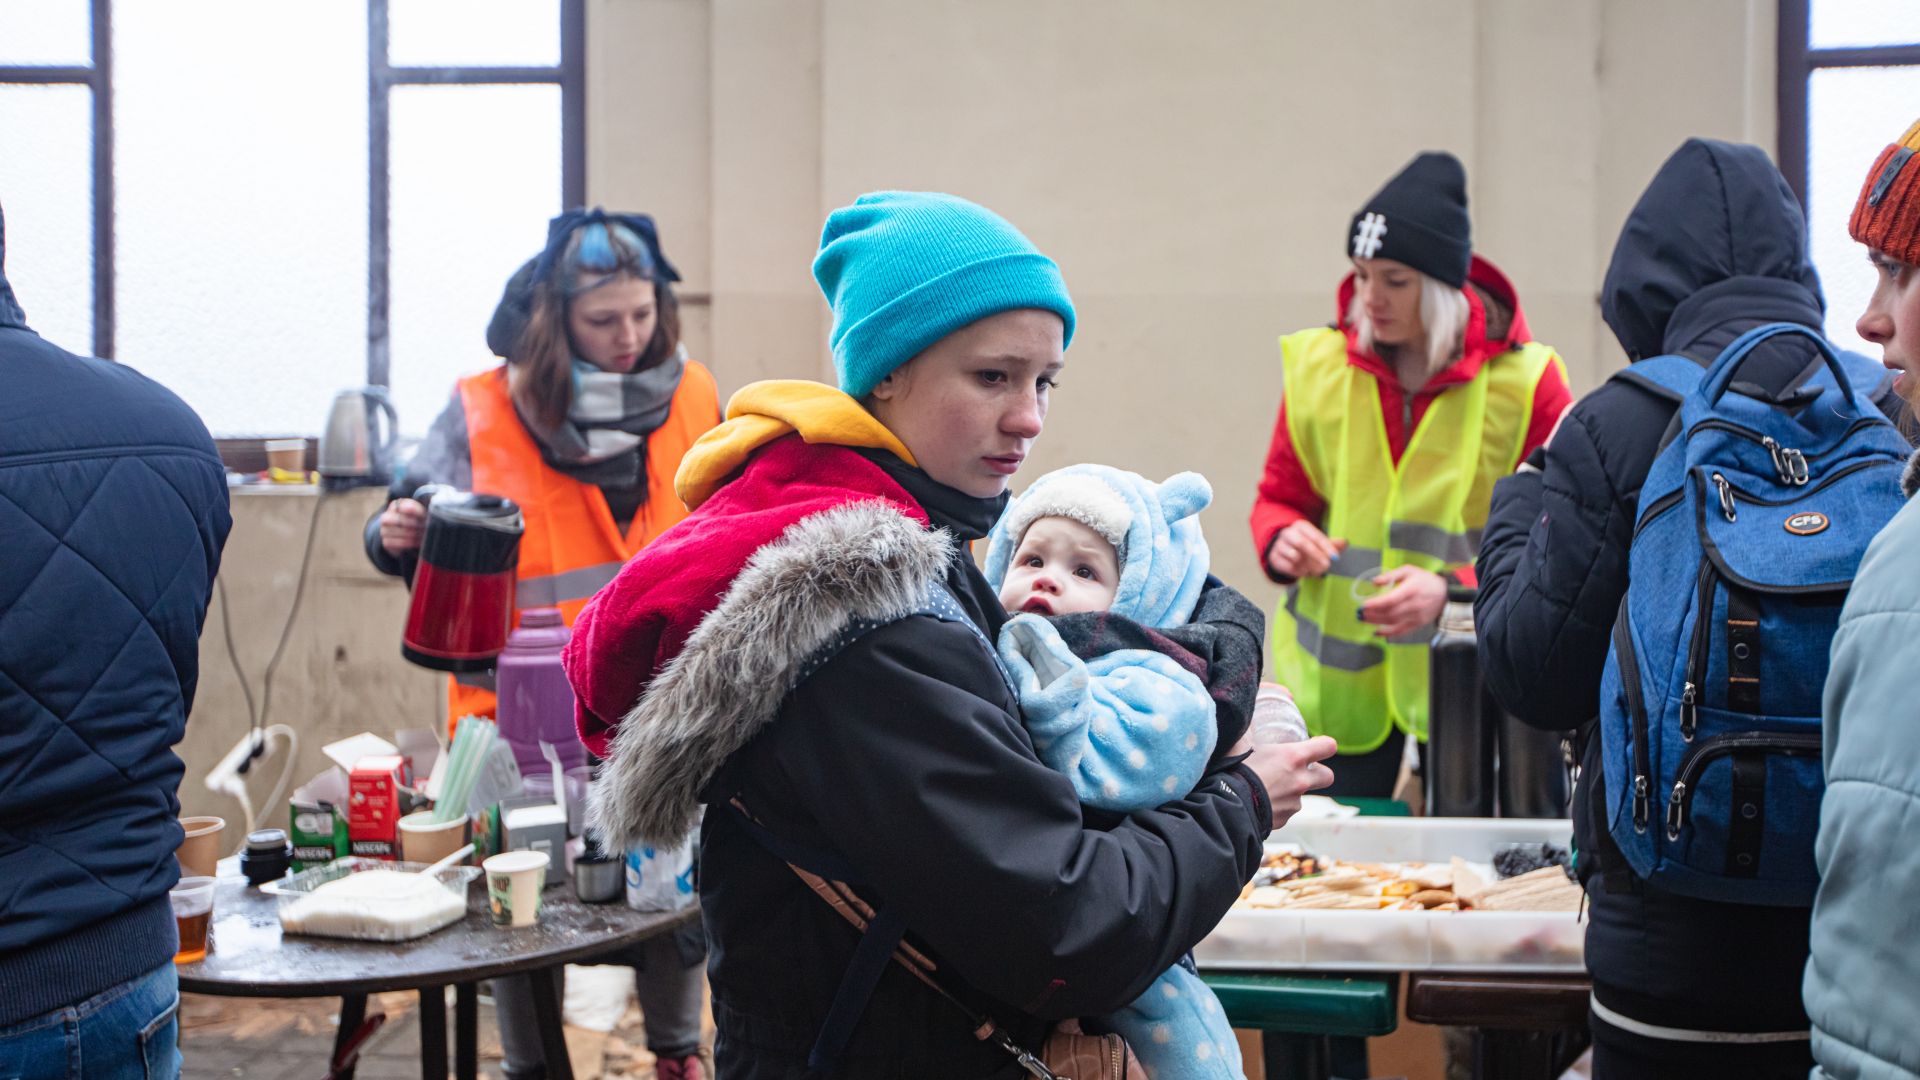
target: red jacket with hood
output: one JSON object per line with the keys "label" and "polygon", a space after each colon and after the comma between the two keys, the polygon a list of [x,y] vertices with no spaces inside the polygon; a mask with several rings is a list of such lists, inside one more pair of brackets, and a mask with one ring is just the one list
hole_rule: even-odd
{"label": "red jacket with hood", "polygon": [[[1347,318],[1354,292],[1354,277],[1349,273],[1339,288],[1336,326],[1348,336],[1348,362],[1376,379],[1390,452],[1396,464],[1429,405],[1444,389],[1472,381],[1487,359],[1533,340],[1512,283],[1492,264],[1476,254],[1471,261],[1468,288],[1469,316],[1463,339],[1463,354],[1413,395],[1406,394],[1387,361],[1358,347],[1355,329]],[[1271,571],[1266,558],[1278,533],[1299,519],[1319,523],[1326,508],[1325,498],[1313,488],[1289,438],[1283,399],[1250,520],[1253,542],[1269,578],[1284,585],[1291,581]],[[1565,373],[1558,364],[1548,364],[1533,397],[1533,410],[1520,456],[1521,460],[1545,442],[1572,399]],[[1460,573],[1467,583],[1473,582],[1471,566]]]}

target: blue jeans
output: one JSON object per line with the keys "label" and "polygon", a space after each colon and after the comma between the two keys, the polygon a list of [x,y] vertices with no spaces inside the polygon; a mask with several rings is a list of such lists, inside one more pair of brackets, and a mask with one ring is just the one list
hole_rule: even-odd
{"label": "blue jeans", "polygon": [[0,1076],[10,1080],[74,1080],[83,1077],[109,1077],[128,1080],[177,1080],[182,1065],[178,1044],[179,980],[171,960],[147,974],[111,988],[77,1004],[64,1007],[0,1030]]}

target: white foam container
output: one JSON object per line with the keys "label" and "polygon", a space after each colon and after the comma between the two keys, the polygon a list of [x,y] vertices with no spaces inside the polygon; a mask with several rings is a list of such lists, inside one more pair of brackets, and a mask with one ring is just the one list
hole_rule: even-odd
{"label": "white foam container", "polygon": [[384,942],[406,941],[424,936],[461,919],[466,914],[468,885],[482,873],[479,867],[455,865],[440,869],[435,875],[434,894],[415,904],[365,898],[333,898],[313,895],[320,886],[356,874],[379,870],[414,873],[427,868],[427,864],[389,861],[348,856],[262,886],[260,891],[276,896],[278,916],[284,933]]}
{"label": "white foam container", "polygon": [[[1579,912],[1475,911],[1448,912],[1255,909],[1236,906],[1195,950],[1196,964],[1209,970],[1482,971],[1579,974],[1584,971],[1583,949],[1585,926]],[[1447,864],[1453,856],[1484,865],[1503,844],[1549,842],[1566,848],[1571,842],[1571,823],[1562,820],[1456,818],[1358,817],[1339,819],[1296,820],[1270,837],[1269,848],[1292,843],[1318,856],[1361,862],[1421,862]]]}

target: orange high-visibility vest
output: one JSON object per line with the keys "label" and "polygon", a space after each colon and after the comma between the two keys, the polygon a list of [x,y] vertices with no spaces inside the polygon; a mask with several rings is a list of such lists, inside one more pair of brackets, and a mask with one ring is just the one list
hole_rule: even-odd
{"label": "orange high-visibility vest", "polygon": [[[468,428],[473,491],[509,497],[523,510],[524,528],[518,559],[514,623],[526,609],[556,606],[569,627],[593,593],[612,580],[624,563],[689,512],[675,493],[674,477],[688,448],[721,420],[716,385],[709,370],[689,359],[664,424],[647,436],[645,457],[648,496],[622,536],[599,488],[563,474],[547,464],[511,402],[505,365],[461,380],[457,384]],[[495,696],[491,691],[449,680],[448,737],[461,716],[495,716]]]}

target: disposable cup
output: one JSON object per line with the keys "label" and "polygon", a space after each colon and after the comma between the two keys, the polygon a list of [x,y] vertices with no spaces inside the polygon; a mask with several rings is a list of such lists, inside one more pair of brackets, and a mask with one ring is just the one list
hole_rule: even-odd
{"label": "disposable cup", "polygon": [[190,877],[214,877],[220,851],[221,837],[226,823],[222,818],[214,816],[191,816],[181,818],[180,823],[185,831],[185,836],[176,853],[183,875]]}
{"label": "disposable cup", "polygon": [[212,916],[216,879],[208,876],[182,877],[169,893],[169,899],[178,930],[179,944],[174,960],[176,964],[190,963],[204,958],[210,947],[209,934]]}
{"label": "disposable cup", "polygon": [[1356,576],[1351,587],[1351,593],[1354,600],[1362,604],[1374,597],[1389,591],[1396,586],[1392,584],[1384,585],[1375,584],[1374,579],[1386,573],[1385,567],[1376,566],[1363,571]]}
{"label": "disposable cup", "polygon": [[467,844],[469,819],[462,817],[450,822],[434,822],[434,811],[421,811],[401,817],[397,823],[402,861],[431,864]]}
{"label": "disposable cup", "polygon": [[515,850],[488,857],[482,865],[487,877],[489,904],[492,924],[497,927],[522,927],[534,925],[538,918],[546,873],[550,859],[544,851]]}
{"label": "disposable cup", "polygon": [[264,447],[270,467],[291,473],[304,473],[306,443],[304,439],[266,440]]}

